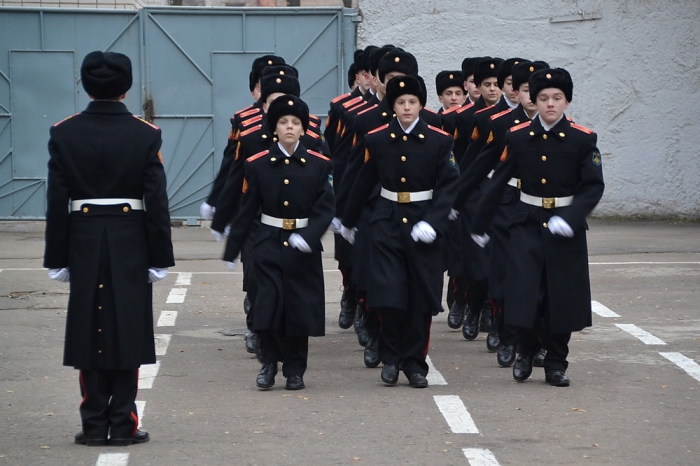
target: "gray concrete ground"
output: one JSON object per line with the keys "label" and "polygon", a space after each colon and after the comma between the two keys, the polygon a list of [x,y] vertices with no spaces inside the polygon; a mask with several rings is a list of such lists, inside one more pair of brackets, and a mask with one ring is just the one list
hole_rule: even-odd
{"label": "gray concrete ground", "polygon": [[[380,369],[365,369],[354,332],[337,328],[341,280],[332,257],[332,237],[325,236],[327,336],[311,340],[306,391],[286,392],[281,374],[273,391],[261,392],[253,385],[260,364],[245,351],[242,336],[223,336],[221,329],[244,329],[240,272],[228,273],[219,260],[222,245],[213,242],[205,228],[185,227],[173,229],[177,264],[166,279],[154,286],[155,320],[165,311],[177,311],[175,326],[157,326],[156,334],[172,335],[151,388],[139,390],[143,428],[151,433],[151,443],[124,448],[74,446],[72,437],[80,428],[77,410],[80,400],[76,370],[61,366],[68,285],[50,281],[42,268],[43,222],[0,222],[0,465],[201,465],[536,465],[540,464],[631,465],[647,464],[688,465],[700,463],[700,368],[694,361],[700,361],[700,224],[592,221],[589,239],[593,299],[620,317],[594,316],[594,326],[572,337],[569,372],[573,384],[567,389],[545,385],[543,371],[536,368],[529,382],[514,383],[511,369],[498,368],[493,354],[487,353],[483,334],[471,342],[447,327],[445,313],[434,319],[429,357],[446,384],[419,390],[409,388],[403,374],[397,387],[385,387],[379,380]],[[458,422],[472,419],[477,433],[455,433],[438,406],[449,395],[466,408]],[[166,303],[173,288],[187,290],[183,303]],[[637,339],[635,329],[649,333]]]}

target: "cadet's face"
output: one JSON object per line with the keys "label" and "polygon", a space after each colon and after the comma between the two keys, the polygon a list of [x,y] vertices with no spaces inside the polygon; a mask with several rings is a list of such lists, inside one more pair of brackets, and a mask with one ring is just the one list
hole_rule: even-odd
{"label": "cadet's face", "polygon": [[517,92],[519,102],[528,113],[532,114],[537,111],[537,108],[530,98],[529,89],[529,85],[527,82],[522,84]]}
{"label": "cadet's face", "polygon": [[439,99],[443,106],[445,110],[455,106],[459,106],[463,105],[466,99],[466,95],[463,89],[457,86],[453,86],[446,89],[439,97]]}
{"label": "cadet's face", "polygon": [[294,145],[300,139],[304,132],[301,120],[297,117],[292,115],[287,115],[279,118],[276,127],[276,133],[280,142],[284,145]]}
{"label": "cadet's face", "polygon": [[465,87],[469,96],[469,97],[472,102],[476,102],[481,95],[479,88],[475,85],[474,80],[474,76],[470,74],[467,78],[465,82]]}
{"label": "cadet's face", "polygon": [[257,102],[260,98],[261,95],[260,90],[260,83],[257,83],[254,88],[252,92],[251,90],[251,94],[255,102]]}
{"label": "cadet's face", "polygon": [[406,94],[398,97],[395,101],[393,109],[397,117],[404,128],[409,126],[418,118],[420,110],[423,108],[418,97],[410,94]]}
{"label": "cadet's face", "polygon": [[268,96],[263,104],[263,109],[266,114],[266,112],[270,105],[274,100],[280,96],[285,95],[282,93],[273,93]]}
{"label": "cadet's face", "polygon": [[357,74],[358,82],[359,86],[363,89],[363,92],[367,91],[370,88],[371,84],[371,75],[367,72],[363,70]]}
{"label": "cadet's face", "polygon": [[504,85],[502,91],[511,102],[518,103],[518,97],[517,90],[513,89],[512,82],[512,76],[508,76],[504,81]]}
{"label": "cadet's face", "polygon": [[487,78],[482,81],[479,87],[480,92],[484,99],[487,105],[493,105],[497,102],[501,95],[501,91],[498,85],[496,76],[491,78]]}
{"label": "cadet's face", "polygon": [[386,84],[393,78],[399,76],[404,76],[405,74],[400,72],[392,71],[393,72],[386,73],[384,78],[384,82],[380,81],[377,74],[377,80],[378,84],[377,89],[380,94],[384,95],[386,92]]}
{"label": "cadet's face", "polygon": [[564,94],[560,89],[554,88],[546,88],[539,92],[535,103],[540,116],[544,122],[550,125],[556,122],[563,114],[570,104],[566,99]]}

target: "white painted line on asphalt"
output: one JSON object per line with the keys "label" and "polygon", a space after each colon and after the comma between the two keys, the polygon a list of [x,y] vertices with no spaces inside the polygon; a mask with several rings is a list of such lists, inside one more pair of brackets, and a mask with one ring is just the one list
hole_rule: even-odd
{"label": "white painted line on asphalt", "polygon": [[499,466],[499,464],[495,457],[491,451],[487,449],[463,448],[463,452],[465,456],[468,460],[471,466]]}
{"label": "white painted line on asphalt", "polygon": [[685,356],[680,353],[674,352],[667,352],[669,353],[660,352],[659,354],[675,364],[682,369],[692,377],[698,381],[700,381],[700,366],[694,360],[689,358]]}
{"label": "white painted line on asphalt", "polygon": [[456,434],[477,434],[480,433],[472,418],[459,396],[451,395],[434,396],[434,400],[440,411],[447,422],[452,432]]}
{"label": "white painted line on asphalt", "polygon": [[600,303],[596,301],[592,301],[592,311],[602,317],[615,318],[619,318],[619,315]]}
{"label": "white painted line on asphalt", "polygon": [[103,453],[99,455],[96,466],[127,466],[128,464],[129,453]]}
{"label": "white painted line on asphalt", "polygon": [[141,366],[139,373],[139,378],[138,389],[152,389],[155,378],[159,370],[160,365],[160,361],[158,361],[154,364],[150,364]]}
{"label": "white painted line on asphalt", "polygon": [[160,317],[157,322],[157,327],[168,326],[174,326],[177,316],[177,311],[161,311]]}
{"label": "white painted line on asphalt", "polygon": [[166,301],[166,304],[177,303],[183,303],[187,292],[187,288],[172,288]]}
{"label": "white painted line on asphalt", "polygon": [[592,262],[588,265],[700,265],[700,262]]}
{"label": "white painted line on asphalt", "polygon": [[178,273],[178,277],[176,281],[175,286],[187,286],[191,285],[191,283],[192,273],[188,272],[176,272]]}
{"label": "white painted line on asphalt", "polygon": [[426,361],[429,367],[427,378],[429,385],[448,385],[448,384],[442,375],[434,366],[429,356],[426,355]]}
{"label": "white painted line on asphalt", "polygon": [[155,348],[156,356],[163,356],[166,354],[169,343],[172,335],[170,334],[154,334],[155,340]]}
{"label": "white painted line on asphalt", "polygon": [[138,400],[134,402],[136,405],[138,418],[139,420],[137,428],[141,429],[145,410],[146,401],[140,401]]}
{"label": "white painted line on asphalt", "polygon": [[619,328],[629,333],[633,336],[637,338],[644,343],[648,345],[666,345],[666,343],[660,339],[645,331],[633,324],[614,324]]}
{"label": "white painted line on asphalt", "polygon": [[6,268],[4,269],[0,269],[0,271],[39,271],[44,270],[42,271],[46,271],[49,269],[43,268]]}

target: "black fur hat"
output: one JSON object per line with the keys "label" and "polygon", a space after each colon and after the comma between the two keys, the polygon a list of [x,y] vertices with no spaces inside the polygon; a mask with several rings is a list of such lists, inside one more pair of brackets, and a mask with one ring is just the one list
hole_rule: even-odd
{"label": "black fur hat", "polygon": [[386,53],[396,48],[391,45],[385,45],[385,46],[374,48],[370,53],[368,64],[369,69],[368,70],[373,76],[377,73],[380,60]]}
{"label": "black fur hat", "polygon": [[300,83],[295,77],[288,75],[283,75],[274,74],[265,76],[261,80],[261,95],[260,100],[263,104],[271,94],[276,93],[292,94],[298,97],[300,96]]}
{"label": "black fur hat", "polygon": [[498,68],[497,77],[497,81],[499,88],[503,89],[504,84],[505,80],[508,76],[512,76],[512,71],[513,67],[519,63],[526,61],[525,59],[519,58],[508,58],[502,62]]}
{"label": "black fur hat", "polygon": [[528,82],[530,76],[536,71],[542,69],[549,68],[549,64],[543,61],[525,61],[513,66],[512,73],[512,85],[515,90],[518,90],[521,85]]}
{"label": "black fur hat", "polygon": [[463,85],[464,79],[461,71],[442,71],[438,73],[435,79],[437,95],[440,96],[447,88],[452,87],[458,87],[463,90]]}
{"label": "black fur hat", "polygon": [[348,87],[352,89],[354,84],[356,80],[356,68],[354,63],[352,64],[351,64],[348,70],[347,78],[348,80]]}
{"label": "black fur hat", "polygon": [[116,98],[126,93],[132,87],[132,72],[131,61],[127,56],[120,53],[111,52],[93,51],[86,55],[82,63],[80,71],[82,85],[88,95],[98,99],[107,99]]}
{"label": "black fur hat", "polygon": [[355,50],[353,58],[353,64],[355,68],[355,70],[359,71],[364,70],[365,62],[365,53],[363,49],[358,49],[360,50]]}
{"label": "black fur hat", "polygon": [[386,74],[393,72],[400,72],[405,74],[414,76],[418,74],[418,66],[417,61],[414,55],[401,49],[396,48],[384,54],[378,64],[378,76],[381,82],[386,84],[385,79]]}
{"label": "black fur hat", "polygon": [[298,70],[294,66],[283,64],[285,65],[273,65],[265,67],[262,72],[261,78],[272,74],[279,75],[289,75],[294,77],[298,79],[299,75]]}
{"label": "black fur hat", "polygon": [[364,62],[361,68],[361,70],[363,70],[369,73],[371,73],[371,56],[374,50],[378,49],[379,47],[372,45],[368,45],[364,50],[363,58]]}
{"label": "black fur hat", "polygon": [[469,76],[474,75],[474,71],[477,63],[483,59],[489,57],[468,57],[463,60],[461,67],[463,76],[465,81]]}
{"label": "black fur hat", "polygon": [[426,104],[427,98],[425,87],[418,76],[407,75],[405,76],[399,76],[390,80],[386,85],[386,98],[390,108],[394,107],[395,100],[399,97],[407,94],[417,96],[423,108]]}
{"label": "black fur hat", "polygon": [[474,71],[474,82],[476,86],[480,86],[483,81],[488,78],[493,78],[497,77],[498,73],[498,68],[503,60],[499,58],[488,57],[479,61],[476,65]]}
{"label": "black fur hat", "polygon": [[573,88],[573,83],[569,72],[562,68],[546,68],[537,71],[532,74],[529,79],[529,91],[532,102],[536,102],[539,92],[548,88],[556,88],[561,90],[564,94],[568,102],[572,102]]}
{"label": "black fur hat", "polygon": [[298,117],[301,121],[305,133],[309,125],[309,109],[307,104],[295,95],[285,94],[275,99],[270,105],[267,112],[267,123],[269,131],[274,134],[276,130],[277,124],[280,118],[287,115],[292,115]]}
{"label": "black fur hat", "polygon": [[268,66],[286,64],[284,58],[278,56],[272,55],[265,55],[254,59],[251,72],[249,76],[249,83],[250,91],[252,92],[258,82],[261,78],[263,69]]}

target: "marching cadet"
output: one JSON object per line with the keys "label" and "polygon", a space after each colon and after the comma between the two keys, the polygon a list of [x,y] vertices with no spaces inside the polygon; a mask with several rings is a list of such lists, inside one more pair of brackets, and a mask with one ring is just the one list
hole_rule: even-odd
{"label": "marching cadet", "polygon": [[570,380],[566,374],[571,333],[592,325],[590,284],[586,235],[586,217],[595,207],[603,195],[604,187],[601,156],[596,146],[597,136],[593,131],[568,121],[564,113],[572,99],[574,85],[567,70],[546,68],[535,72],[529,77],[529,93],[539,112],[538,117],[509,129],[507,136],[506,147],[501,156],[502,160],[481,200],[472,232],[472,238],[481,246],[488,242],[487,228],[488,220],[510,179],[515,177],[521,180],[520,201],[512,212],[507,276],[504,291],[505,323],[519,328],[520,352],[513,367],[513,378],[521,383],[531,376],[534,359],[543,344],[547,349],[544,365],[546,383],[555,386],[569,386]]}
{"label": "marching cadet", "polygon": [[466,97],[463,85],[463,79],[461,71],[452,71],[446,70],[438,73],[435,78],[436,90],[441,107],[437,113],[442,113],[453,107],[460,107],[465,103]]}
{"label": "marching cadet", "polygon": [[474,73],[477,63],[486,57],[467,57],[462,62],[462,72],[464,79],[464,88],[467,94],[466,103],[476,103],[481,95],[480,91],[474,80]]}
{"label": "marching cadet", "polygon": [[370,266],[368,270],[367,306],[380,316],[379,353],[384,365],[380,379],[389,386],[398,383],[399,370],[403,370],[412,388],[428,387],[426,361],[432,316],[440,311],[443,279],[440,243],[436,240],[444,234],[456,192],[459,175],[452,151],[452,138],[441,130],[426,124],[419,114],[426,101],[426,94],[417,77],[406,75],[387,80],[385,101],[397,116],[383,126],[377,128],[365,137],[364,162],[348,200],[341,229],[342,235],[352,243],[355,238],[355,231],[367,201],[378,184],[381,188],[379,197],[366,227],[370,229]]}
{"label": "marching cadet", "polygon": [[309,127],[309,107],[295,95],[286,94],[275,99],[268,107],[266,123],[270,133],[276,135],[277,143],[246,160],[241,209],[232,224],[223,259],[231,265],[241,250],[255,219],[259,217],[260,224],[253,248],[252,260],[257,290],[253,307],[253,330],[257,333],[256,354],[263,365],[256,379],[256,386],[261,389],[273,388],[278,370],[278,362],[282,361],[287,390],[297,390],[305,388],[303,377],[307,367],[309,336],[323,336],[325,332],[325,304],[321,238],[332,220],[335,206],[331,160],[321,154],[305,148],[299,141]]}
{"label": "marching cadet", "polygon": [[149,441],[149,434],[138,429],[138,415],[135,401],[138,385],[138,370],[141,365],[155,363],[151,283],[163,279],[174,262],[165,174],[160,153],[161,131],[156,127],[132,115],[122,102],[132,83],[131,59],[120,53],[94,51],[85,57],[81,66],[82,85],[92,100],[83,112],[54,125],[50,130],[44,265],[52,279],[70,283],[63,364],[78,369],[82,399],[79,410],[82,421],[82,431],[75,436],[75,443],[90,446],[126,446]]}

